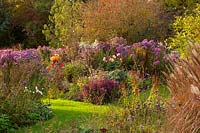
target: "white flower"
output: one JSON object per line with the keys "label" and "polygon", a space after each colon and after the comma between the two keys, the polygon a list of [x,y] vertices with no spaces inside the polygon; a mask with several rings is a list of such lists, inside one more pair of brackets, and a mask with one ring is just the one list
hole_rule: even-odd
{"label": "white flower", "polygon": [[116,56],[115,55],[111,56],[115,59],[116,59]]}
{"label": "white flower", "polygon": [[39,95],[43,95],[44,94],[40,91],[37,92],[41,94]]}
{"label": "white flower", "polygon": [[36,89],[36,93],[40,93],[38,94],[43,95],[42,91],[39,90],[37,86],[34,88]]}
{"label": "white flower", "polygon": [[28,90],[26,86],[25,85],[25,89],[24,92],[28,92]]}
{"label": "white flower", "polygon": [[117,56],[120,56],[120,53],[117,53]]}
{"label": "white flower", "polygon": [[98,47],[99,41],[95,39],[95,41],[96,42],[92,43],[92,47],[95,48],[97,45]]}
{"label": "white flower", "polygon": [[110,58],[109,61],[114,62],[114,59],[112,58]]}
{"label": "white flower", "polygon": [[103,61],[106,62],[106,57],[103,57]]}
{"label": "white flower", "polygon": [[191,89],[191,93],[198,95],[200,95],[200,91],[198,87],[193,85],[193,83],[190,87]]}

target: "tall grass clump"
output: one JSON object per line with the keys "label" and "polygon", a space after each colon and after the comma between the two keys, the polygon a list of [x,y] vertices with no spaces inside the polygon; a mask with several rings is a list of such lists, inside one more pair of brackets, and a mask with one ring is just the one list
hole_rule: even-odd
{"label": "tall grass clump", "polygon": [[183,133],[199,133],[200,131],[200,78],[200,45],[195,45],[197,46],[193,46],[188,59],[181,60],[177,61],[174,65],[174,69],[173,74],[170,75],[167,80],[169,89],[171,93],[172,97],[172,99],[170,102],[168,110],[169,118],[169,126],[170,132]]}

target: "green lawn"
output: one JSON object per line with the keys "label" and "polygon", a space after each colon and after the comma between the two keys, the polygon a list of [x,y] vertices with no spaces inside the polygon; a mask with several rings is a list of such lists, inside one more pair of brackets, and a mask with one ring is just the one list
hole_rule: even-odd
{"label": "green lawn", "polygon": [[[97,114],[96,113],[101,115],[101,114],[105,113],[108,108],[108,106],[99,106],[87,103],[71,101],[67,100],[63,100],[57,99],[59,100],[50,100],[51,106],[55,115],[52,119],[49,120],[44,122],[40,122],[35,125],[15,131],[15,132],[20,133],[32,132],[34,133],[53,132],[57,132],[58,130],[65,129],[65,130],[68,129],[74,125],[74,124],[77,125],[81,124],[85,120],[93,115]],[[47,102],[46,100],[43,102]]]}

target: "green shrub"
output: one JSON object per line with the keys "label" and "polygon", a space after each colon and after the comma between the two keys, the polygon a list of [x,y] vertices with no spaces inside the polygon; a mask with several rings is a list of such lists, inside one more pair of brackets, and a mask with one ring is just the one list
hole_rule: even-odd
{"label": "green shrub", "polygon": [[26,116],[27,121],[31,121],[29,123],[31,122],[34,123],[38,121],[47,120],[53,117],[53,113],[51,109],[49,104],[45,104],[41,105],[40,103],[35,103],[34,106],[33,110],[30,111]]}
{"label": "green shrub", "polygon": [[118,61],[112,61],[114,62],[109,62],[105,63],[105,65],[103,67],[105,71],[111,71],[117,69],[119,69],[120,65],[120,62]]}
{"label": "green shrub", "polygon": [[7,132],[12,129],[12,125],[8,115],[4,114],[1,114],[0,117],[0,132]]}
{"label": "green shrub", "polygon": [[127,77],[127,73],[125,71],[118,69],[108,72],[107,73],[108,78],[111,80],[115,80],[120,82],[125,80]]}
{"label": "green shrub", "polygon": [[77,101],[78,100],[78,96],[80,92],[80,89],[78,85],[71,83],[69,85],[69,92],[67,92],[66,96],[67,94],[67,99],[73,100]]}
{"label": "green shrub", "polygon": [[76,62],[72,62],[68,64],[64,67],[65,74],[67,81],[71,82],[75,82],[78,78],[82,76],[86,76],[89,72],[87,66],[85,66],[83,62],[79,61],[74,61]]}
{"label": "green shrub", "polygon": [[64,91],[60,90],[57,88],[53,87],[54,88],[50,88],[48,91],[48,98],[52,99],[56,99],[60,98],[64,96]]}
{"label": "green shrub", "polygon": [[150,77],[143,79],[140,83],[139,81],[138,87],[142,90],[150,89],[152,86],[152,81],[151,77]]}
{"label": "green shrub", "polygon": [[198,4],[196,10],[195,8],[191,14],[187,14],[187,12],[182,16],[176,18],[176,20],[173,25],[175,34],[175,36],[169,39],[171,40],[170,44],[170,47],[171,49],[175,49],[180,52],[180,53],[182,57],[186,57],[188,55],[188,51],[187,50],[190,43],[197,44],[199,44],[200,42],[200,29],[199,31],[200,23],[200,4]]}
{"label": "green shrub", "polygon": [[183,0],[185,1],[181,0],[164,0],[165,3],[168,9],[172,10],[174,13],[175,14],[179,15],[183,14],[185,10],[189,10],[193,9],[198,2],[200,2],[199,0]]}

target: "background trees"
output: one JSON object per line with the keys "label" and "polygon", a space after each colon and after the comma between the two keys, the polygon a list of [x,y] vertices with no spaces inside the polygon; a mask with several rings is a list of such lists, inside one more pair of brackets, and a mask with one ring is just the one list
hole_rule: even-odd
{"label": "background trees", "polygon": [[168,27],[160,26],[164,24],[164,19],[161,17],[164,12],[163,6],[161,2],[144,0],[125,0],[127,1],[121,0],[99,0],[97,1],[91,1],[84,5],[83,20],[84,24],[83,33],[83,38],[86,40],[93,41],[96,39],[100,40],[105,41],[105,39],[110,39],[116,36],[122,36],[130,42],[135,42],[140,41],[145,38],[154,38],[159,39],[165,36],[167,28]]}
{"label": "background trees", "polygon": [[200,5],[197,5],[196,10],[195,8],[191,14],[188,14],[186,11],[185,14],[182,16],[176,17],[176,19],[174,23],[173,22],[174,33],[175,33],[174,37],[171,38],[170,48],[178,50],[183,57],[187,55],[188,54],[187,50],[190,43],[197,44],[199,44],[200,42]]}
{"label": "background trees", "polygon": [[58,47],[69,44],[73,42],[81,40],[80,39],[80,31],[82,23],[81,17],[80,14],[80,8],[81,4],[79,0],[72,1],[68,0],[56,0],[51,8],[50,13],[49,19],[49,23],[44,25],[44,29],[43,32],[45,35],[47,40],[51,46]]}
{"label": "background trees", "polygon": [[46,22],[47,23],[49,11],[50,8],[52,3],[52,0],[42,0],[44,1],[36,0],[27,0],[25,1],[21,0],[18,0],[14,1],[2,1],[4,2],[0,5],[1,7],[1,12],[0,19],[2,20],[0,23],[1,30],[0,31],[0,46],[3,47],[11,46],[16,45],[19,43],[25,48],[30,47],[36,47],[40,45],[45,45],[46,43],[44,35],[42,33],[43,26]]}

